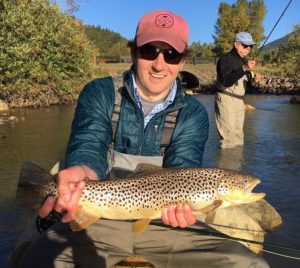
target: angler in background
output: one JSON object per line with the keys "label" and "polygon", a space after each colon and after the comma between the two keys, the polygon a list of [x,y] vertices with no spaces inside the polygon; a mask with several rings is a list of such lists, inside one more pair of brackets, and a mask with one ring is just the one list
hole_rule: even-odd
{"label": "angler in background", "polygon": [[[83,178],[94,180],[124,176],[135,169],[140,162],[166,167],[200,167],[205,146],[208,136],[208,116],[204,107],[192,96],[184,94],[178,76],[185,63],[185,59],[189,52],[187,48],[189,33],[187,23],[183,18],[166,10],[157,10],[144,15],[139,22],[134,40],[129,45],[131,49],[133,64],[132,68],[119,79],[109,77],[97,79],[86,85],[79,98],[67,150],[65,169],[58,173],[58,198],[48,197],[39,210],[39,224],[54,209],[59,212],[63,212],[62,222],[57,223],[47,230],[24,251],[19,267],[110,267],[127,256],[140,255],[158,267],[220,267],[224,268],[243,267],[269,267],[265,261],[240,243],[206,236],[193,235],[151,225],[143,232],[135,235],[132,231],[132,221],[100,219],[82,231],[74,232],[70,229],[69,223],[76,214],[79,200],[86,185]],[[162,206],[161,221],[168,227],[186,227],[195,224],[196,216],[187,204]],[[114,194],[118,194],[125,206],[133,201],[129,198],[125,198],[122,190],[118,193],[111,192],[111,198],[115,201]],[[146,207],[150,205],[147,194],[143,203]],[[139,186],[136,190],[130,188],[129,191],[142,191],[144,186]],[[111,121],[117,121],[115,129]],[[164,132],[170,126],[168,133]]]}
{"label": "angler in background", "polygon": [[244,145],[244,133],[243,128],[244,124],[245,112],[244,96],[248,84],[254,81],[258,83],[261,79],[261,74],[254,74],[253,70],[256,64],[255,59],[246,60],[246,58],[255,43],[252,38],[251,34],[247,32],[238,32],[235,36],[233,47],[231,51],[220,56],[217,65],[217,84],[218,90],[215,101],[215,116],[217,128],[220,136],[220,146],[222,149],[231,148]]}

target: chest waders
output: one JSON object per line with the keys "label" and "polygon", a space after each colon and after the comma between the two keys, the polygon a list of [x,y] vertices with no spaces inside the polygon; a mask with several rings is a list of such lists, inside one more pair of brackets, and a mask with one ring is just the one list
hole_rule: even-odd
{"label": "chest waders", "polygon": [[240,145],[243,145],[244,141],[244,134],[243,130],[245,114],[244,99],[245,89],[245,85],[247,81],[247,77],[243,76],[232,86],[225,89],[221,91],[216,94],[215,105],[215,116],[218,132],[220,136],[220,148],[233,148]]}

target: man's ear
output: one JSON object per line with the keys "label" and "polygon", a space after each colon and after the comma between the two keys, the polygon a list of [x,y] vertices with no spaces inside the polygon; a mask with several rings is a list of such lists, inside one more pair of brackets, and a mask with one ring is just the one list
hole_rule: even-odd
{"label": "man's ear", "polygon": [[186,61],[184,58],[180,64],[180,71],[182,71],[184,66],[186,62]]}
{"label": "man's ear", "polygon": [[237,47],[239,43],[240,42],[234,42],[234,46],[236,50],[237,48]]}

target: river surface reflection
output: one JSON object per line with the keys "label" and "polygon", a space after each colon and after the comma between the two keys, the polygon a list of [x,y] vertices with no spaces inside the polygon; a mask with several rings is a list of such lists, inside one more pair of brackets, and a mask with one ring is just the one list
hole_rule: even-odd
{"label": "river surface reflection", "polygon": [[[257,108],[246,112],[245,127],[245,146],[235,149],[219,150],[218,145],[218,136],[215,124],[213,111],[214,103],[214,97],[210,95],[199,95],[195,97],[207,108],[210,119],[210,134],[204,157],[204,166],[227,168],[243,171],[261,177],[262,183],[256,187],[255,192],[266,192],[266,199],[276,208],[283,218],[283,225],[277,230],[266,236],[266,242],[297,248],[300,248],[300,212],[299,208],[300,200],[300,105],[289,104],[290,96],[246,96],[246,102]],[[0,257],[0,267],[7,267],[7,258],[19,236],[24,225],[24,211],[14,199],[17,181],[23,160],[31,161],[48,170],[55,164],[57,160],[63,158],[69,133],[75,106],[55,106],[41,109],[26,108],[13,110],[11,114],[19,120],[7,120],[8,116],[0,116]],[[272,267],[300,267],[300,260],[289,260],[285,258],[265,253],[265,257]],[[267,250],[300,257],[299,253],[265,246]]]}

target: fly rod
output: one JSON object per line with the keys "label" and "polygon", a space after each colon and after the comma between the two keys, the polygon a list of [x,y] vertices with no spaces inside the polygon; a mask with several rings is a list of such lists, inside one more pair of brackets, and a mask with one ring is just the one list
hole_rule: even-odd
{"label": "fly rod", "polygon": [[[160,222],[151,222],[150,224],[155,226],[162,227],[162,228],[181,233],[191,233],[200,235],[204,235],[221,238],[235,241],[239,241],[249,243],[255,244],[272,247],[275,248],[283,249],[295,252],[300,252],[300,248],[296,248],[284,245],[273,244],[269,243],[252,240],[241,238],[233,237],[216,231],[203,229],[197,229],[189,227],[183,228],[184,229],[177,227],[175,228],[169,227]],[[300,259],[300,258],[296,258],[299,259]]]}
{"label": "fly rod", "polygon": [[282,13],[274,26],[265,40],[263,44],[260,48],[255,57],[256,59],[257,57],[264,47],[267,41],[272,33],[279,22],[280,20],[283,16],[290,4],[291,4],[292,0],[289,1],[289,2]]}

